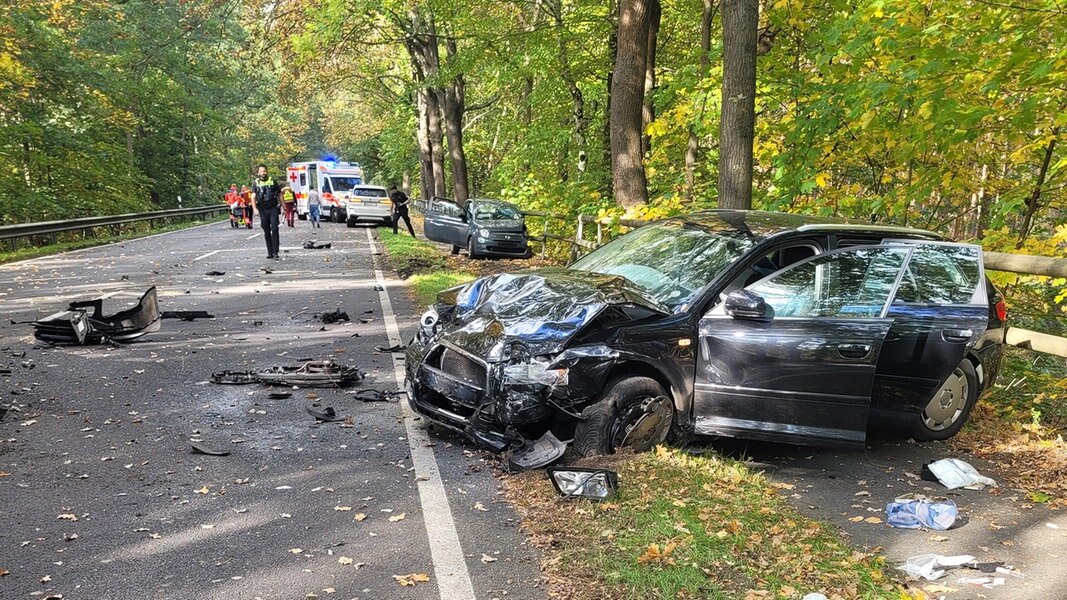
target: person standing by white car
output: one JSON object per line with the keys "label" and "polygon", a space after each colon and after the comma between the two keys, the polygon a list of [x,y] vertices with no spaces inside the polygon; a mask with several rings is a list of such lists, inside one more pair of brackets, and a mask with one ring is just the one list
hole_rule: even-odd
{"label": "person standing by white car", "polygon": [[308,209],[309,213],[308,218],[313,228],[321,228],[320,221],[321,202],[320,201],[319,194],[315,189],[310,189],[307,194],[308,196]]}

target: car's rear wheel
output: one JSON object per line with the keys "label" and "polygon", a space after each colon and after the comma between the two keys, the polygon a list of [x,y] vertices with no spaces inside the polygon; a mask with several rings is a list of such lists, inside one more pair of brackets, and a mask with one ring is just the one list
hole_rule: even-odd
{"label": "car's rear wheel", "polygon": [[612,381],[597,402],[587,407],[583,412],[583,419],[576,425],[573,447],[584,456],[610,454],[623,447],[630,447],[637,451],[644,451],[664,441],[670,429],[674,414],[673,404],[670,398],[659,383],[649,377],[628,377]]}
{"label": "car's rear wheel", "polygon": [[951,438],[962,428],[977,399],[978,391],[977,377],[973,364],[965,358],[953,371],[939,389],[934,394],[912,427],[911,433],[914,438],[922,441],[943,440]]}

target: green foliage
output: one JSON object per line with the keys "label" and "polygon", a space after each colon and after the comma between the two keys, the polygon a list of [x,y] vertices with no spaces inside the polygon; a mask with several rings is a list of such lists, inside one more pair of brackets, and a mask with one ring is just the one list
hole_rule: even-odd
{"label": "green foliage", "polygon": [[0,222],[9,223],[112,214],[178,206],[217,202],[228,184],[248,182],[252,165],[262,159],[279,169],[295,152],[296,145],[312,146],[314,136],[299,111],[284,106],[276,90],[277,77],[252,7],[201,0],[58,1],[50,2],[0,3],[0,160]]}

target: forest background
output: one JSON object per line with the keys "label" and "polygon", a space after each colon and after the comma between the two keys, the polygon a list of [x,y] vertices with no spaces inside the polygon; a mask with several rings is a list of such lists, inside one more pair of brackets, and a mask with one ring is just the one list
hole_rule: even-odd
{"label": "forest background", "polygon": [[[0,0],[0,202],[3,224],[175,207],[217,202],[229,183],[246,184],[255,163],[266,162],[277,172],[291,161],[335,156],[362,164],[372,181],[408,185],[414,196],[500,197],[532,210],[651,218],[722,205],[834,215],[933,229],[955,239],[981,240],[986,248],[1060,256],[1067,245],[1067,4],[1059,0],[846,1],[778,0],[547,0],[487,1],[243,0]],[[751,102],[751,201],[719,192],[737,117],[729,111]],[[723,71],[725,48],[752,48],[755,70],[752,94],[729,92],[730,56]]]}

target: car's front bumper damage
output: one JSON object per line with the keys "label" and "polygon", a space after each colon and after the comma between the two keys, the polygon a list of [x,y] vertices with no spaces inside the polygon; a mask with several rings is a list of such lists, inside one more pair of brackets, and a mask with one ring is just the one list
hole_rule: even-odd
{"label": "car's front bumper damage", "polygon": [[[557,440],[569,440],[573,433],[574,422],[581,417],[581,410],[592,401],[619,355],[603,345],[566,350],[551,359],[533,357],[527,362],[489,362],[447,341],[425,342],[418,336],[407,349],[408,391],[414,409],[434,422],[463,435],[482,446],[495,452],[516,451],[544,456],[546,460],[530,459],[534,464],[525,463],[521,458],[513,457],[512,464],[524,468],[533,468],[553,461],[566,447]],[[559,454],[545,453],[543,446],[547,443],[559,448]]]}

